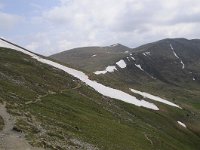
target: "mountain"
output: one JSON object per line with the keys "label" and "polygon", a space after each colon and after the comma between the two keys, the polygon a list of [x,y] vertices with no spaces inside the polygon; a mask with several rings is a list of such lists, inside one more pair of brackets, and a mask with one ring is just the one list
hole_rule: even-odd
{"label": "mountain", "polygon": [[104,47],[89,47],[77,48],[69,50],[53,55],[50,56],[51,59],[57,60],[63,63],[65,63],[74,67],[77,67],[86,71],[95,71],[96,68],[101,69],[102,69],[108,64],[112,63],[116,61],[123,56],[126,56],[129,52],[131,49],[127,47],[120,44],[115,44],[110,46]]}
{"label": "mountain", "polygon": [[[200,40],[196,39],[192,40],[189,40],[181,38],[175,39],[165,39],[155,42],[146,44],[136,48],[130,50],[126,55],[122,55],[111,62],[112,63],[103,64],[104,68],[93,68],[93,70],[89,70],[71,63],[71,65],[77,68],[87,71],[90,77],[106,85],[123,90],[138,97],[147,98],[157,96],[167,99],[177,104],[192,114],[192,116],[188,114],[188,116],[183,118],[185,121],[194,125],[199,136],[200,131],[199,127],[200,123],[199,115],[200,101],[199,102],[200,95],[199,91],[200,85],[200,65]],[[92,61],[93,67],[94,64],[99,65],[99,61]],[[65,62],[67,65],[68,61],[66,58]],[[62,60],[57,59],[55,60],[63,62]],[[67,55],[67,51],[63,52]],[[195,115],[195,119],[193,118]]]}
{"label": "mountain", "polygon": [[[134,67],[136,64],[141,65],[146,71],[150,75],[154,76],[162,80],[166,80],[164,73],[169,71],[173,72],[178,69],[178,71],[183,73],[185,69],[186,70],[193,73],[191,73],[195,79],[199,78],[198,75],[199,62],[200,50],[200,40],[174,39],[165,39],[160,41],[144,45],[137,48],[131,49],[121,45],[116,44],[116,45],[108,47],[91,47],[79,48],[62,52],[49,57],[53,59],[61,62],[67,64],[69,64],[85,71],[92,72],[105,69],[107,66],[111,65],[111,66],[121,59],[123,59],[130,67],[132,63]],[[135,63],[132,62],[135,61]]]}
{"label": "mountain", "polygon": [[[97,56],[93,58],[92,56],[96,50],[95,48],[86,48],[85,47],[83,51],[81,48],[69,51],[67,51],[51,56],[51,58],[63,63],[68,64],[72,66],[90,73],[103,74],[102,76],[118,76],[123,75],[125,78],[122,80],[131,80],[135,82],[142,80],[157,80],[162,82],[176,85],[183,84],[191,83],[192,82],[199,83],[200,78],[199,74],[200,64],[200,40],[174,39],[165,39],[160,41],[152,43],[147,44],[134,49],[130,49],[125,53],[117,55],[112,54],[112,59],[108,58],[110,61],[105,61],[98,57]],[[116,50],[114,45],[113,53],[116,53],[120,50]],[[118,62],[123,63],[124,68],[117,64]],[[121,51],[125,51],[123,46]],[[106,55],[104,50],[101,51]],[[85,59],[86,54],[88,58]],[[108,75],[104,74],[109,73]],[[87,61],[87,63],[84,62]]]}
{"label": "mountain", "polygon": [[[191,90],[185,89],[180,86],[149,77],[149,76],[139,70],[134,73],[147,80],[135,79],[136,83],[134,88],[133,79],[121,76],[129,73],[129,66],[127,57],[131,56],[129,51],[126,57],[122,56],[127,51],[122,51],[121,56],[115,63],[105,65],[115,65],[118,70],[110,73],[95,75],[92,71],[89,77],[82,72],[66,66],[62,65],[43,56],[40,56],[3,39],[0,39],[0,101],[6,105],[7,112],[15,118],[15,121],[12,128],[15,132],[8,132],[14,136],[21,137],[25,134],[25,139],[33,146],[49,149],[102,149],[119,150],[123,149],[150,150],[160,149],[167,150],[196,150],[200,149],[200,142],[199,100],[200,94],[198,90],[198,83],[191,82]],[[155,87],[159,96],[167,95],[163,98],[138,91],[133,88],[140,89],[146,85],[144,81],[149,81],[149,87]],[[1,138],[7,137],[4,131],[8,121],[4,119],[4,113],[0,112],[0,129],[4,129],[0,133]],[[167,94],[173,91],[175,99],[171,99],[171,95]],[[124,82],[125,78],[131,82],[131,84]],[[142,49],[138,49],[136,53],[141,53]],[[181,96],[177,91],[182,90]],[[131,87],[133,92],[126,88]],[[162,89],[160,85],[167,86]],[[189,100],[182,99],[182,96]],[[176,65],[181,67],[181,63]],[[16,131],[21,132],[16,135]],[[170,92],[164,92],[168,89]],[[0,141],[0,149],[2,144]],[[2,106],[0,104],[0,111]],[[118,85],[123,82],[120,86]]]}

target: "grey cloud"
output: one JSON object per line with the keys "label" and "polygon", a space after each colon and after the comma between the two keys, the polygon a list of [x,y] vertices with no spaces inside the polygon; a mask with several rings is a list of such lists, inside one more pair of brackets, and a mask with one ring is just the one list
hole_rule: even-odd
{"label": "grey cloud", "polygon": [[1,21],[0,25],[0,29],[5,30],[7,30],[15,26],[18,22],[22,20],[22,17],[15,15],[2,12],[0,12],[0,23]]}
{"label": "grey cloud", "polygon": [[[28,43],[29,48],[35,49],[35,51],[40,52],[47,55],[75,47],[95,45],[109,45],[115,43],[121,43],[131,47],[138,46],[142,44],[163,38],[178,37],[195,38],[199,37],[197,29],[200,23],[199,17],[200,11],[199,12],[200,5],[199,0],[170,0],[166,1],[154,0],[105,0],[60,0],[60,3],[56,6],[46,11],[41,12],[41,16],[33,16],[40,19],[33,20],[35,21],[39,20],[41,26],[46,26],[46,30],[38,31],[38,34],[42,32],[43,36],[40,36],[40,41],[36,35],[32,42]],[[44,51],[45,47],[48,51]]]}

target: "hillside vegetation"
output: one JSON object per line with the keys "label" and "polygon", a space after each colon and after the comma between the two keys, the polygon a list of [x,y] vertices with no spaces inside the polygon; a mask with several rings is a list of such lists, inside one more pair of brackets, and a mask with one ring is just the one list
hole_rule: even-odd
{"label": "hillside vegetation", "polygon": [[[153,150],[157,149],[168,150],[196,150],[200,149],[199,111],[190,111],[189,109],[179,109],[159,103],[155,103],[160,108],[159,112],[139,107],[105,97],[99,94],[75,78],[59,70],[38,62],[28,56],[16,51],[4,48],[0,48],[0,98],[2,102],[6,102],[7,111],[17,118],[16,128],[25,133],[28,141],[35,146],[40,146],[49,149],[83,149],[128,150],[132,149],[141,150]],[[177,123],[178,119],[187,125],[187,128],[184,128]],[[200,104],[197,103],[197,110]]]}

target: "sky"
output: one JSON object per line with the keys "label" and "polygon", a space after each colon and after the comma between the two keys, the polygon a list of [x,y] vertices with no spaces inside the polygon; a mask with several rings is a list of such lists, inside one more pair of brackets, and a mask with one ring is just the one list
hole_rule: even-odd
{"label": "sky", "polygon": [[186,38],[190,39],[199,38],[200,32],[200,0],[0,0],[0,36],[6,39],[16,43],[32,51],[46,56],[66,50],[78,47],[89,46],[108,46],[116,43],[120,43],[129,47],[133,48],[149,42],[151,42],[166,38]]}

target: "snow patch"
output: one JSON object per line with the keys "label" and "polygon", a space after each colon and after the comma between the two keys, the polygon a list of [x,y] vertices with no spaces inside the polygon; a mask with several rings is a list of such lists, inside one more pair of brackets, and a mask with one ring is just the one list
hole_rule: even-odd
{"label": "snow patch", "polygon": [[185,124],[179,121],[177,121],[178,124],[185,128],[187,128]]}
{"label": "snow patch", "polygon": [[93,55],[92,56],[92,57],[96,57],[98,55],[95,54]]}
{"label": "snow patch", "polygon": [[138,68],[142,71],[144,71],[141,66],[142,65],[137,64],[139,65],[135,64],[136,67]]}
{"label": "snow patch", "polygon": [[130,61],[129,57],[127,57],[127,60]]}
{"label": "snow patch", "polygon": [[146,56],[151,55],[151,53],[149,52],[144,52],[143,55]]}
{"label": "snow patch", "polygon": [[126,68],[126,64],[124,60],[121,60],[115,63],[121,68]]}
{"label": "snow patch", "polygon": [[167,100],[161,98],[157,96],[152,95],[148,93],[139,91],[138,90],[130,89],[132,92],[140,95],[144,97],[144,98],[148,98],[152,100],[160,102],[171,106],[177,107],[181,109],[183,109],[181,107]]}
{"label": "snow patch", "polygon": [[130,52],[128,51],[123,52],[126,53],[126,54]]}
{"label": "snow patch", "polygon": [[154,77],[143,69],[141,66],[142,65],[137,64],[139,65],[135,64],[136,67],[140,69],[140,70],[144,72],[153,79],[157,79]]}
{"label": "snow patch", "polygon": [[91,87],[96,91],[101,94],[108,97],[126,102],[132,104],[133,104],[139,107],[143,107],[148,108],[154,110],[159,110],[159,109],[155,104],[148,102],[144,100],[139,100],[135,97],[122,91],[105,86],[95,81],[89,79],[89,77],[84,73],[80,71],[64,66],[60,64],[47,59],[45,59],[34,54],[28,51],[13,45],[6,42],[0,39],[0,47],[4,47],[13,49],[21,52],[30,56],[38,61],[43,63],[54,67],[64,71],[65,72],[79,79],[86,84]]}
{"label": "snow patch", "polygon": [[[117,70],[116,66],[109,66],[107,67],[106,68],[106,69],[101,71],[97,71],[93,73],[97,75],[102,74],[106,74],[108,72],[115,72],[113,71]],[[126,64],[124,60],[121,60],[115,63],[119,66],[119,67],[123,69],[124,68],[126,67]],[[128,61],[130,61],[130,60],[127,56]]]}
{"label": "snow patch", "polygon": [[180,61],[182,65],[182,69],[186,68],[185,67],[185,65],[181,59],[180,60]]}
{"label": "snow patch", "polygon": [[135,60],[135,58],[131,56],[132,60],[136,61]]}
{"label": "snow patch", "polygon": [[99,71],[93,72],[97,75],[102,74],[106,74],[108,72],[113,72],[118,69],[114,66],[109,66],[107,67],[106,68],[106,69],[102,71]]}
{"label": "snow patch", "polygon": [[174,49],[170,43],[170,47],[173,51]]}
{"label": "snow patch", "polygon": [[194,76],[193,79],[194,82],[196,80]]}
{"label": "snow patch", "polygon": [[185,67],[185,65],[181,59],[176,53],[171,43],[170,46],[170,47],[173,52],[174,56],[178,59],[179,59],[182,66],[182,69],[186,68]]}
{"label": "snow patch", "polygon": [[118,43],[116,44],[110,45],[110,47],[115,47],[119,45]]}
{"label": "snow patch", "polygon": [[93,73],[97,75],[103,74],[106,74],[108,72],[105,70],[101,71],[97,71]]}

